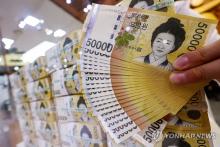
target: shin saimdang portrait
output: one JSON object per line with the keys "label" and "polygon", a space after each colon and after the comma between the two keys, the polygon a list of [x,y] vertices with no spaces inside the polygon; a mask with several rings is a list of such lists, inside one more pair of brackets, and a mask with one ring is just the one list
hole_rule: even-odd
{"label": "shin saimdang portrait", "polygon": [[179,19],[175,18],[169,18],[168,20],[160,25],[153,31],[151,41],[151,53],[144,56],[137,57],[135,60],[143,63],[155,65],[153,66],[159,66],[168,70],[172,70],[172,66],[170,62],[168,61],[167,56],[167,55],[172,53],[176,51],[182,44],[185,39],[185,31],[183,27],[184,26]]}
{"label": "shin saimdang portrait", "polygon": [[153,5],[154,4],[154,0],[132,0],[129,6],[129,7],[134,8],[144,9],[148,9],[148,7]]}

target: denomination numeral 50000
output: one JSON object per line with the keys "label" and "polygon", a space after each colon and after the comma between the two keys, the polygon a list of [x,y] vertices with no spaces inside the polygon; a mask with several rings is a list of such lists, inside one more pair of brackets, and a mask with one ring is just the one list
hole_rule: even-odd
{"label": "denomination numeral 50000", "polygon": [[195,31],[195,35],[194,33],[193,38],[190,42],[190,44],[187,49],[190,51],[192,51],[196,50],[196,45],[197,47],[200,43],[199,40],[201,40],[203,36],[201,35],[205,33],[205,29],[203,29],[208,27],[208,25],[207,24],[200,22],[198,23],[198,27]]}
{"label": "denomination numeral 50000", "polygon": [[93,48],[100,49],[103,51],[111,52],[113,48],[113,45],[111,43],[101,42],[103,41],[98,41],[94,39],[94,40],[90,38],[89,38],[86,43],[86,46],[89,46]]}

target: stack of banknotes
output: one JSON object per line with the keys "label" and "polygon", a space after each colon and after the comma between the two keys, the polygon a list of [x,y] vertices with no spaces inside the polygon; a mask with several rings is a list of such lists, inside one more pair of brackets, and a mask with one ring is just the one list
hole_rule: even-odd
{"label": "stack of banknotes", "polygon": [[191,146],[212,146],[211,138],[204,135],[210,133],[210,127],[207,112],[207,108],[203,91],[198,90],[205,86],[206,82],[202,82],[183,86],[177,86],[170,83],[169,78],[170,73],[174,70],[172,64],[176,58],[188,52],[196,50],[203,46],[209,36],[216,27],[216,21],[176,14],[173,6],[174,0],[165,0],[161,1],[157,0],[146,1],[128,0],[123,2],[116,6],[111,6],[94,4],[92,9],[88,14],[83,27],[79,57],[79,65],[82,81],[83,93],[92,107],[94,114],[106,132],[114,142],[120,143],[132,138],[140,142],[145,146],[182,146],[186,147]]}

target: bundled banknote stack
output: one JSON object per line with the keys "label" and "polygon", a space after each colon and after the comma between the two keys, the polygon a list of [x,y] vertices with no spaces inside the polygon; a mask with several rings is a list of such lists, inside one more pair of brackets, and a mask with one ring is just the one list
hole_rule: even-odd
{"label": "bundled banknote stack", "polygon": [[94,116],[93,117],[91,106],[86,102],[85,97],[82,92],[81,78],[79,69],[77,66],[77,56],[79,49],[79,39],[81,34],[81,30],[77,30],[70,33],[46,53],[48,69],[51,71],[52,86],[52,90],[55,104],[57,120],[59,129],[61,146],[66,147],[82,147],[90,145],[91,146],[98,146],[103,147],[107,146],[106,135]]}
{"label": "bundled banknote stack", "polygon": [[27,94],[26,84],[24,78],[24,70],[21,70],[18,72],[10,75],[10,81],[12,88],[12,93],[16,107],[17,116],[19,116],[18,121],[20,126],[20,130],[22,134],[22,137],[24,141],[24,144],[28,146],[29,145],[34,143],[35,141],[36,135],[35,130],[32,113],[31,114],[30,104],[28,99]]}
{"label": "bundled banknote stack", "polygon": [[23,141],[26,147],[76,147],[74,146],[83,147],[88,145],[93,146],[107,147],[107,137],[102,128],[93,114],[91,106],[86,102],[84,94],[82,93],[82,89],[80,72],[77,67],[77,56],[79,49],[79,38],[81,30],[77,30],[69,33],[66,37],[61,40],[53,47],[47,51],[45,55],[38,58],[32,63],[30,63],[21,68],[10,76],[10,80],[12,87],[14,101],[15,101],[17,116],[21,130]]}
{"label": "bundled banknote stack", "polygon": [[173,1],[169,0],[159,1],[132,1],[123,1],[120,6],[111,6],[94,4],[84,23],[81,41],[81,48],[79,58],[79,65],[81,72],[83,91],[88,102],[92,107],[94,114],[97,118],[104,129],[107,133],[112,146],[116,143],[124,143],[129,140],[134,139],[146,146],[212,146],[211,136],[209,137],[210,130],[204,93],[200,90],[205,86],[206,82],[202,82],[183,86],[172,85],[169,81],[169,74],[174,70],[172,64],[176,58],[188,52],[194,51],[205,45],[208,37],[216,27],[216,21],[198,18],[177,14],[174,12]]}
{"label": "bundled banknote stack", "polygon": [[47,69],[46,59],[45,56],[38,57],[32,64],[28,64],[23,67],[17,72],[11,75],[10,76],[10,81],[13,88],[13,95],[16,107],[17,116],[19,121],[19,123],[22,133],[23,140],[24,144],[28,147],[47,146],[59,146],[60,142],[59,141],[59,136],[56,118],[56,114],[54,110],[54,103],[52,95],[51,82],[48,70]]}

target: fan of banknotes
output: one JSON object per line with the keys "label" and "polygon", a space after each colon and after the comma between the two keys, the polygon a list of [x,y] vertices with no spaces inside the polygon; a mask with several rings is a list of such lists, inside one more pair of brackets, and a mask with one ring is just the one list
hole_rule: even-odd
{"label": "fan of banknotes", "polygon": [[103,127],[116,142],[118,143],[136,134],[152,123],[155,122],[169,114],[176,114],[187,102],[197,90],[205,85],[204,82],[183,86],[172,85],[169,81],[169,77],[170,73],[173,69],[172,64],[177,57],[182,55],[187,52],[193,51],[204,45],[207,37],[211,31],[216,25],[215,21],[200,19],[176,14],[131,8],[120,7],[100,5],[94,5],[85,22],[83,32],[83,38],[80,59],[80,64],[82,80],[85,95],[93,108],[95,114]]}

